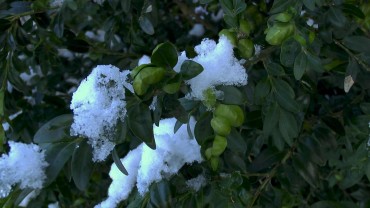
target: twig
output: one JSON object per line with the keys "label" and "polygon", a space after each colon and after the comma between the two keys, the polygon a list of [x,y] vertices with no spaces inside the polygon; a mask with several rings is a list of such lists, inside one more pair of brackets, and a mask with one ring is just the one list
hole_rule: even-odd
{"label": "twig", "polygon": [[341,43],[338,41],[334,39],[334,43],[338,46],[344,50],[353,58],[364,68],[368,71],[370,71],[370,66],[369,66],[365,63],[358,57],[354,54],[347,48]]}

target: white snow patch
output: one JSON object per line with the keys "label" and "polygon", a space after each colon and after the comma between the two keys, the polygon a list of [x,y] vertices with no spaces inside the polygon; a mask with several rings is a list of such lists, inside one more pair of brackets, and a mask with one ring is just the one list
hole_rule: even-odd
{"label": "white snow patch", "polygon": [[114,130],[119,119],[123,122],[126,114],[126,104],[125,100],[124,87],[129,88],[133,88],[130,84],[126,82],[127,76],[130,72],[126,70],[122,72],[116,67],[111,65],[98,65],[85,80],[83,80],[77,90],[73,95],[70,108],[74,111],[74,121],[71,127],[71,134],[76,136],[78,135],[87,137],[93,148],[93,161],[103,161],[109,154],[115,145],[111,140],[113,139],[115,134]]}
{"label": "white snow patch", "polygon": [[146,55],[144,55],[139,59],[138,63],[138,67],[139,66],[143,64],[150,64],[151,62],[150,57]]}
{"label": "white snow patch", "polygon": [[204,176],[205,175],[198,175],[198,176],[187,181],[186,180],[186,184],[190,189],[191,187],[194,191],[198,191],[204,186],[205,186],[207,180],[206,179]]}
{"label": "white snow patch", "polygon": [[[176,122],[176,118],[170,118],[161,120],[158,127],[153,124],[156,146],[156,150],[153,150],[143,143],[138,147],[127,154],[125,158],[121,159],[129,174],[128,177],[119,171],[115,164],[113,164],[110,173],[110,175],[113,181],[108,192],[108,198],[100,204],[94,207],[99,208],[107,208],[116,207],[119,202],[127,199],[131,191],[136,184],[138,190],[141,195],[144,195],[149,190],[149,186],[153,183],[161,180],[177,173],[182,166],[186,163],[200,162],[203,160],[200,153],[200,148],[195,139],[190,139],[188,134],[186,125],[183,125],[174,135],[174,126]],[[192,117],[190,121],[191,130],[194,131],[195,121]]]}
{"label": "white snow patch", "polygon": [[192,29],[189,31],[189,35],[199,37],[203,36],[205,32],[204,26],[202,24],[196,23],[198,24],[194,24]]}
{"label": "white snow patch", "polygon": [[48,204],[48,208],[59,208],[60,206],[59,207],[59,202],[55,202],[55,203]]}
{"label": "white snow patch", "polygon": [[[34,189],[41,189],[46,177],[44,170],[48,165],[45,159],[45,154],[38,145],[32,144],[26,144],[10,141],[9,140],[10,150],[9,155],[3,154],[0,160],[0,193],[1,197],[6,196],[10,192],[11,186],[19,184],[21,189],[29,188]],[[27,160],[25,163],[25,158]]]}

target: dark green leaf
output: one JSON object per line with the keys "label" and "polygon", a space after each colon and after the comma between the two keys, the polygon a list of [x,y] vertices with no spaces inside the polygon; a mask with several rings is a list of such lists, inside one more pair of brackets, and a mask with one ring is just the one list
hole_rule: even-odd
{"label": "dark green leaf", "polygon": [[271,63],[268,63],[266,68],[269,75],[276,76],[281,76],[285,75],[284,68],[279,64],[273,62],[269,62]]}
{"label": "dark green leaf", "polygon": [[223,98],[221,101],[222,103],[230,105],[243,105],[246,101],[246,97],[244,93],[243,93],[237,88],[233,86],[222,85],[217,87],[217,90],[219,90],[223,92]]}
{"label": "dark green leaf", "polygon": [[128,109],[128,122],[130,130],[134,133],[134,135],[140,139],[152,149],[156,149],[156,148],[153,131],[153,124],[151,114],[149,107],[142,103],[135,105]]}
{"label": "dark green leaf", "polygon": [[365,18],[365,14],[363,13],[359,7],[353,4],[344,3],[343,5],[342,3],[343,10],[345,13],[353,15],[361,19],[364,19]]}
{"label": "dark green leaf", "polygon": [[284,139],[279,130],[279,128],[274,128],[271,134],[272,144],[273,142],[274,147],[275,147],[280,151],[284,150],[285,144],[285,143]]}
{"label": "dark green leaf", "polygon": [[265,136],[266,136],[270,135],[277,125],[279,120],[280,110],[279,105],[278,107],[277,103],[273,103],[269,108],[265,116],[263,126],[263,132]]}
{"label": "dark green leaf", "polygon": [[92,149],[90,145],[85,141],[82,141],[82,142],[78,144],[74,151],[72,158],[71,169],[72,177],[77,188],[81,190],[82,191],[86,190],[87,186],[88,185],[93,166],[92,161]]}
{"label": "dark green leaf", "polygon": [[225,14],[224,16],[224,20],[227,24],[228,25],[232,28],[237,28],[238,26],[238,21],[237,17]]}
{"label": "dark green leaf", "polygon": [[139,24],[142,30],[146,33],[150,35],[153,35],[154,33],[154,28],[150,20],[144,15],[139,18]]}
{"label": "dark green leaf", "polygon": [[256,111],[246,112],[245,113],[245,123],[244,121],[245,126],[250,127],[248,128],[262,129],[263,125],[262,121],[261,112],[260,110],[254,110]]}
{"label": "dark green leaf", "polygon": [[294,64],[294,76],[296,80],[300,80],[305,72],[308,70],[308,62],[306,54],[304,52],[300,52],[296,58]]}
{"label": "dark green leaf", "polygon": [[195,137],[199,145],[203,145],[207,140],[212,138],[213,134],[213,130],[210,124],[211,118],[212,120],[212,114],[209,112],[207,112],[202,115],[201,116],[197,122],[194,130]]}
{"label": "dark green leaf", "polygon": [[370,103],[368,102],[364,102],[360,104],[360,107],[363,113],[368,114],[370,114]]}
{"label": "dark green leaf", "polygon": [[336,119],[332,117],[328,116],[324,117],[322,119],[325,124],[330,127],[333,131],[337,133],[338,135],[343,136],[345,135],[345,130],[342,124]]}
{"label": "dark green leaf", "polygon": [[330,7],[328,13],[328,18],[329,20],[334,26],[339,27],[344,27],[346,23],[346,18],[341,10],[336,7]]}
{"label": "dark green leaf", "polygon": [[38,130],[34,136],[34,142],[39,144],[44,143],[53,143],[58,142],[64,139],[70,139],[71,137],[69,132],[73,119],[73,115],[69,114],[65,114],[67,115],[62,115],[55,118],[54,118],[45,124]]}
{"label": "dark green leaf", "polygon": [[230,131],[232,132],[227,136],[228,143],[227,141],[227,148],[228,148],[233,152],[239,153],[243,155],[245,154],[247,149],[247,145],[243,138],[238,131],[234,128]]}
{"label": "dark green leaf", "polygon": [[166,43],[159,44],[153,51],[151,58],[151,63],[156,65],[159,66],[173,68],[176,64],[178,60],[177,50],[173,44],[169,42],[164,42]]}
{"label": "dark green leaf", "polygon": [[56,16],[54,20],[54,30],[53,30],[54,32],[58,38],[62,38],[63,37],[64,29],[64,19],[62,14],[60,13],[57,15]]}
{"label": "dark green leaf", "polygon": [[310,53],[305,54],[307,55],[307,63],[310,70],[313,70],[319,73],[323,72],[323,69],[320,58],[317,56]]}
{"label": "dark green leaf", "polygon": [[269,94],[271,90],[271,86],[269,80],[265,79],[267,80],[262,80],[258,82],[255,89],[254,98],[258,103],[263,101],[264,98]]}
{"label": "dark green leaf", "polygon": [[235,16],[242,12],[246,9],[246,5],[247,6],[245,2],[241,0],[220,0],[221,5],[226,15]]}
{"label": "dark green leaf", "polygon": [[343,43],[343,44],[350,49],[355,51],[360,52],[370,53],[370,48],[368,47],[370,44],[370,39],[366,37],[362,36],[351,36],[344,38]]}
{"label": "dark green leaf", "polygon": [[208,4],[212,2],[214,0],[200,0],[200,3],[203,4]]}
{"label": "dark green leaf", "polygon": [[121,3],[122,10],[126,13],[129,13],[131,5],[131,0],[124,0],[120,1]]}
{"label": "dark green leaf", "polygon": [[0,19],[0,31],[1,31],[5,32],[9,27],[10,29],[11,23],[9,20],[5,19]]}
{"label": "dark green leaf", "polygon": [[302,158],[299,156],[297,157],[293,157],[293,164],[296,171],[301,175],[303,179],[311,185],[311,186],[316,187],[318,182],[319,173],[316,165],[311,162],[306,158]]}
{"label": "dark green leaf", "polygon": [[112,151],[112,156],[113,160],[117,167],[123,174],[127,175],[129,174],[125,168],[116,150],[116,149],[115,147]]}
{"label": "dark green leaf", "polygon": [[276,149],[272,148],[268,148],[259,154],[252,162],[248,167],[248,171],[253,172],[258,172],[262,170],[266,169],[273,166],[274,164],[278,162],[283,158],[285,153],[284,152],[280,152]]}
{"label": "dark green leaf", "polygon": [[313,11],[315,8],[315,1],[313,0],[303,0],[303,3],[305,6],[306,7],[310,10]]}
{"label": "dark green leaf", "polygon": [[66,45],[67,45],[67,49],[71,50],[71,51],[80,53],[84,53],[88,52],[90,47],[88,43],[86,41],[79,39],[71,39],[73,40],[69,40]]}
{"label": "dark green leaf", "polygon": [[275,97],[280,106],[285,109],[291,112],[295,113],[299,111],[301,109],[300,108],[297,102],[295,101],[294,96],[294,92],[293,90],[288,83],[282,80],[277,80],[274,82],[275,92]]}
{"label": "dark green leaf", "polygon": [[293,143],[293,139],[298,136],[299,131],[298,127],[297,122],[293,114],[287,111],[283,110],[280,111],[279,123],[279,127],[281,135],[282,135],[288,145],[289,143],[290,147]]}
{"label": "dark green leaf", "polygon": [[288,9],[288,8],[293,6],[295,2],[295,0],[275,0],[271,9],[269,12],[271,14],[277,14],[275,13],[283,12]]}
{"label": "dark green leaf", "polygon": [[172,202],[171,191],[168,182],[164,180],[161,181],[155,184],[151,187],[150,194],[150,201],[151,205],[155,208],[171,208],[172,206]]}
{"label": "dark green leaf", "polygon": [[188,80],[193,78],[200,74],[204,69],[203,69],[202,65],[201,65],[194,61],[190,60],[185,60],[181,66],[180,74],[181,74],[184,80]]}
{"label": "dark green leaf", "polygon": [[18,14],[27,12],[31,10],[31,2],[19,1],[15,1],[11,3],[10,4],[10,9],[8,11],[13,14]]}

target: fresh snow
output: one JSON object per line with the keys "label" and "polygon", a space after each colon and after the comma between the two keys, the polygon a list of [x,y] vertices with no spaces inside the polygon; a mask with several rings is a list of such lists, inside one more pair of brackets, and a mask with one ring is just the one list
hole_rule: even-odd
{"label": "fresh snow", "polygon": [[70,106],[74,113],[74,121],[71,127],[71,134],[76,136],[78,135],[87,137],[93,148],[93,161],[104,161],[114,147],[113,141],[115,134],[115,130],[118,120],[123,122],[126,114],[126,106],[124,88],[125,87],[131,90],[132,86],[128,83],[126,81],[127,76],[130,72],[126,70],[122,72],[116,67],[111,65],[98,65],[85,80],[83,80],[77,90],[73,95],[71,105]]}
{"label": "fresh snow", "polygon": [[[2,156],[0,159],[0,197],[6,197],[8,194],[12,186],[18,184],[21,189],[29,188],[34,189],[41,189],[46,177],[44,170],[48,165],[45,159],[45,154],[38,145],[32,144],[26,144],[10,141],[9,140],[10,151],[8,155],[4,154]],[[27,162],[25,162],[25,158],[27,158]]]}
{"label": "fresh snow", "polygon": [[[149,190],[149,186],[153,183],[169,177],[177,173],[184,164],[190,164],[194,162],[200,162],[203,160],[200,152],[200,148],[195,139],[189,138],[186,125],[181,126],[178,131],[174,134],[174,128],[176,121],[175,117],[161,120],[158,127],[153,124],[156,146],[156,150],[153,150],[143,143],[135,149],[129,152],[121,161],[130,175],[127,176],[120,172],[115,164],[113,164],[110,172],[110,176],[113,180],[108,192],[108,198],[100,204],[95,207],[98,208],[107,208],[116,207],[120,201],[127,199],[131,191],[135,185],[142,196]],[[194,131],[195,121],[192,117],[190,121],[191,130]]]}

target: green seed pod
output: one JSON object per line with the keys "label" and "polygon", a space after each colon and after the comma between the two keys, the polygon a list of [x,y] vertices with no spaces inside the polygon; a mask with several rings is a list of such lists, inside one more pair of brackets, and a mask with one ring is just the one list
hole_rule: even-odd
{"label": "green seed pod", "polygon": [[254,47],[253,42],[249,39],[241,39],[243,40],[239,40],[238,44],[238,48],[240,52],[240,55],[245,58],[249,58],[252,57],[254,51]]}
{"label": "green seed pod", "polygon": [[151,64],[142,64],[142,65],[135,67],[131,72],[130,76],[134,79],[141,70],[146,67],[155,67],[155,65]]}
{"label": "green seed pod", "polygon": [[212,170],[215,171],[217,170],[219,163],[219,158],[217,157],[211,157],[210,161]]}
{"label": "green seed pod", "polygon": [[165,69],[161,67],[144,67],[139,73],[135,79],[138,78],[139,78],[146,84],[153,84],[157,83],[162,80],[165,74]]}
{"label": "green seed pod", "polygon": [[227,141],[226,137],[222,136],[216,135],[214,141],[213,140],[213,145],[211,151],[212,149],[212,155],[215,156],[220,156],[225,150],[227,146]]}
{"label": "green seed pod", "polygon": [[210,147],[211,148],[207,148],[205,152],[205,155],[208,161],[212,156],[212,148]]}
{"label": "green seed pod", "polygon": [[265,32],[266,34],[267,32],[265,40],[270,44],[273,45],[280,45],[283,41],[291,36],[294,32],[294,24],[288,23],[275,23],[273,26],[268,28]]}
{"label": "green seed pod", "polygon": [[224,29],[219,32],[219,37],[223,36],[222,35],[226,36],[233,46],[236,46],[237,44],[237,38],[236,33],[228,29]]}
{"label": "green seed pod", "polygon": [[252,29],[252,28],[251,24],[247,21],[243,19],[241,19],[240,22],[239,28],[241,32],[242,32],[247,36],[249,36]]}
{"label": "green seed pod", "polygon": [[148,85],[144,83],[143,83],[142,79],[141,79],[138,77],[136,77],[133,82],[133,87],[136,94],[140,96],[145,94],[147,91],[149,87],[149,85]]}
{"label": "green seed pod", "polygon": [[244,121],[244,113],[242,109],[237,105],[231,105],[219,104],[214,112],[214,116],[217,117],[221,117],[225,119],[234,127],[238,127],[242,125]]}
{"label": "green seed pod", "polygon": [[223,117],[213,117],[211,120],[211,125],[216,134],[223,136],[227,136],[230,133],[231,129],[231,125],[228,120]]}
{"label": "green seed pod", "polygon": [[208,90],[203,91],[204,100],[203,103],[207,108],[212,109],[216,104],[217,99],[215,94],[213,90],[210,88],[206,89]]}
{"label": "green seed pod", "polygon": [[284,23],[289,22],[292,18],[293,17],[292,14],[291,14],[287,12],[284,12],[277,14],[274,19],[275,21],[284,22]]}

